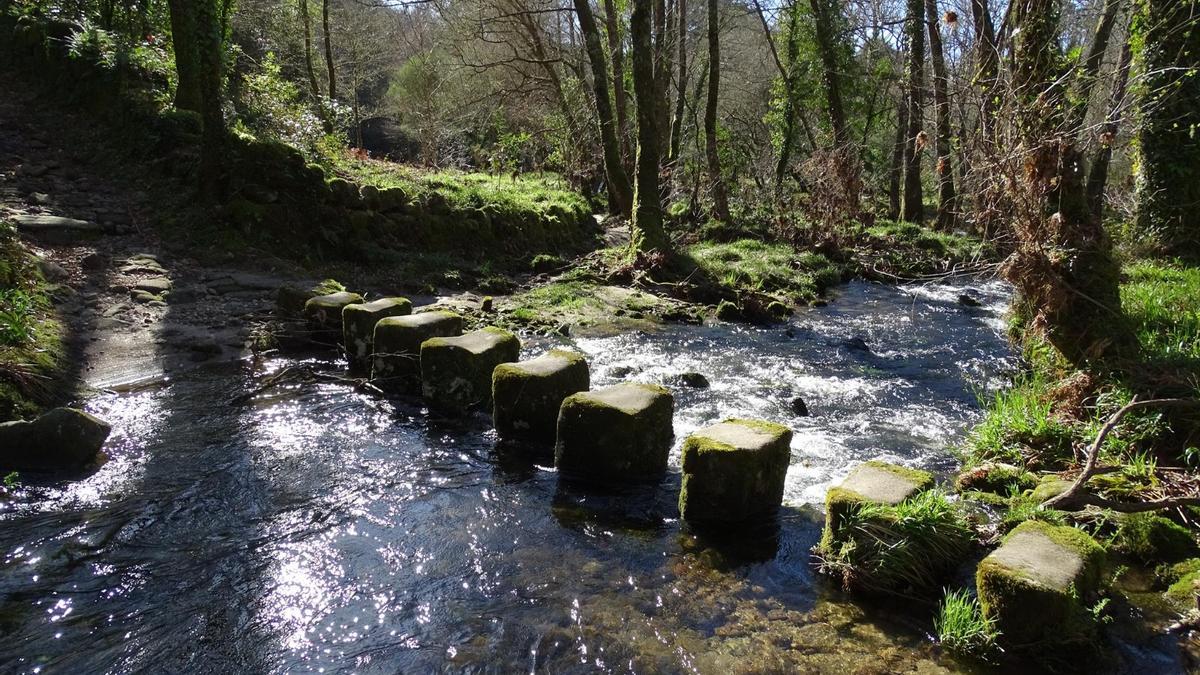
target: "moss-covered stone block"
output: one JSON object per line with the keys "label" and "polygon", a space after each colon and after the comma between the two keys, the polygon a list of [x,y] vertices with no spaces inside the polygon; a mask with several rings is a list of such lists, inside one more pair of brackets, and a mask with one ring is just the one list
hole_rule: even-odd
{"label": "moss-covered stone block", "polygon": [[563,350],[551,350],[537,358],[523,362],[502,364],[496,367],[493,373],[493,423],[499,434],[505,438],[522,437],[553,443],[556,435],[559,410],[564,399],[573,394],[589,390],[590,383],[588,364],[581,354]]}
{"label": "moss-covered stone block", "polygon": [[1026,521],[1013,530],[998,548],[981,561],[976,570],[977,589],[984,616],[994,621],[1005,642],[1015,647],[1076,641],[1090,636],[1094,627],[1087,607],[1099,588],[1104,555],[1104,548],[1084,532],[1069,526],[1058,526],[1038,521]]}
{"label": "moss-covered stone block", "polygon": [[828,491],[826,497],[826,522],[820,548],[830,551],[837,540],[842,519],[852,509],[861,504],[870,503],[894,506],[922,491],[931,488],[934,483],[933,476],[928,472],[874,460],[856,466],[842,483]]}
{"label": "moss-covered stone block", "polygon": [[680,514],[688,521],[707,523],[739,523],[753,518],[773,515],[782,503],[785,479],[789,463],[792,431],[785,426],[760,420],[730,419],[695,432],[684,441],[682,453],[683,478],[679,501]]}
{"label": "moss-covered stone block", "polygon": [[304,308],[304,316],[314,328],[325,330],[336,330],[339,334],[342,330],[342,312],[347,305],[363,303],[364,299],[360,294],[344,291],[334,293],[313,297],[306,301]]}
{"label": "moss-covered stone block", "polygon": [[381,319],[375,326],[373,341],[372,379],[378,383],[397,388],[418,382],[420,377],[420,352],[422,343],[434,337],[454,337],[462,334],[463,320],[461,316],[448,311],[428,311],[406,316],[394,316]]}
{"label": "moss-covered stone block", "polygon": [[624,383],[598,390],[573,394],[563,401],[559,414],[555,455],[555,465],[561,474],[572,479],[595,483],[616,485],[657,480],[665,472],[673,434],[672,418],[674,410],[673,396],[665,388],[648,384]]}
{"label": "moss-covered stone block", "polygon": [[487,327],[458,337],[434,337],[422,343],[420,351],[420,363],[423,394],[431,405],[448,410],[463,411],[477,406],[491,408],[492,374],[497,365],[519,360],[520,342],[512,333],[496,327]]}
{"label": "moss-covered stone block", "polygon": [[367,303],[349,304],[344,307],[342,316],[343,338],[347,356],[352,366],[361,366],[367,364],[373,351],[374,333],[377,323],[384,318],[411,314],[412,304],[408,299],[400,297],[390,297],[375,300]]}
{"label": "moss-covered stone block", "polygon": [[57,470],[78,468],[94,461],[112,430],[109,424],[81,410],[70,408],[54,408],[32,421],[20,420],[0,423],[0,470]]}

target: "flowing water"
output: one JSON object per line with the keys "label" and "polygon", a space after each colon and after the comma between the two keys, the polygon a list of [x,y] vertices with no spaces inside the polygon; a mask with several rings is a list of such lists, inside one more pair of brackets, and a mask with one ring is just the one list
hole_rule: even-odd
{"label": "flowing water", "polygon": [[[980,308],[959,305],[960,286],[900,288],[856,282],[843,287],[828,307],[806,311],[781,327],[674,327],[655,333],[559,341],[588,355],[595,387],[623,379],[667,383],[684,370],[704,373],[709,389],[676,388],[676,441],[671,472],[661,485],[608,494],[560,485],[552,468],[519,449],[499,447],[485,415],[449,420],[432,415],[415,399],[381,400],[336,383],[295,384],[238,402],[268,374],[296,362],[284,359],[193,370],[154,390],[97,396],[86,407],[114,424],[106,464],[81,480],[34,482],[0,505],[0,670],[7,672],[700,672],[957,670],[926,638],[929,612],[875,612],[847,602],[810,569],[809,550],[820,534],[823,491],[859,461],[878,457],[944,473],[955,466],[950,448],[980,416],[976,395],[998,386],[1016,364],[1001,334],[1008,289],[997,281],[973,285]],[[697,536],[677,520],[678,446],[687,432],[728,416],[760,417],[788,424],[795,430],[784,508],[777,523],[716,541]],[[803,396],[813,415],[799,418],[789,404]],[[544,340],[525,345],[530,356],[555,344]],[[314,360],[315,367],[337,372],[340,363]]]}

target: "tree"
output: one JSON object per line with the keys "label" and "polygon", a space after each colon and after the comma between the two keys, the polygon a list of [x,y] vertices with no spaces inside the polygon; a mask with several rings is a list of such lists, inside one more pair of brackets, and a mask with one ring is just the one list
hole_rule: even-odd
{"label": "tree", "polygon": [[631,28],[633,81],[637,110],[637,135],[636,172],[631,239],[633,250],[640,253],[655,251],[669,254],[670,246],[664,229],[659,180],[659,160],[661,156],[656,114],[658,110],[656,103],[657,93],[651,23],[654,0],[632,0]]}
{"label": "tree", "polygon": [[612,210],[627,217],[632,214],[633,190],[623,163],[612,106],[609,98],[607,64],[600,41],[598,28],[588,0],[573,0],[591,67],[596,109],[603,150],[605,172],[610,185],[610,192],[616,203],[611,206]]}
{"label": "tree", "polygon": [[1015,219],[1016,249],[1002,269],[1018,291],[1018,308],[1034,333],[1043,335],[1071,364],[1082,368],[1093,362],[1105,362],[1125,352],[1133,341],[1122,320],[1119,292],[1119,267],[1113,256],[1111,244],[1101,224],[1089,215],[1082,179],[1082,163],[1069,122],[1070,115],[1063,55],[1060,49],[1059,0],[1018,0],[1014,5],[1013,84],[1028,203]]}
{"label": "tree", "polygon": [[675,108],[672,121],[668,161],[673,163],[678,159],[682,140],[683,122],[685,111],[688,74],[687,69],[687,40],[688,36],[687,11],[687,0],[678,0],[677,16],[678,24],[678,82]]}
{"label": "tree", "polygon": [[175,108],[200,113],[202,102],[198,45],[196,33],[196,19],[192,3],[187,0],[169,0],[169,9],[177,83],[174,101]]}
{"label": "tree", "polygon": [[328,81],[328,96],[331,100],[337,98],[337,80],[335,63],[332,42],[330,18],[330,0],[322,0],[322,23],[324,48]]}
{"label": "tree", "polygon": [[[186,105],[181,109],[198,111],[201,121],[199,189],[201,197],[209,201],[218,201],[223,195],[223,160],[225,155],[226,135],[221,96],[221,86],[223,73],[222,50],[224,36],[220,14],[214,0],[172,0],[169,5],[173,30],[172,38],[177,57],[177,76],[183,88],[185,80],[189,91],[182,97]],[[183,63],[183,71],[178,70]]]}
{"label": "tree", "polygon": [[717,110],[719,98],[720,64],[720,31],[718,9],[718,0],[707,0],[707,27],[709,58],[708,88],[704,122],[706,144],[705,149],[707,165],[713,198],[713,218],[724,223],[729,220],[728,194],[722,177],[718,147],[717,126]]}
{"label": "tree", "polygon": [[943,230],[951,229],[955,220],[955,190],[953,177],[952,160],[951,110],[948,90],[949,84],[939,28],[939,14],[935,0],[925,0],[929,45],[934,77],[934,93],[936,128],[936,141],[935,148],[937,157],[935,170],[938,186],[939,199],[937,211],[937,224]]}
{"label": "tree", "polygon": [[625,68],[624,49],[620,31],[620,18],[616,5],[616,0],[605,0],[606,28],[608,44],[613,66],[613,85],[618,139],[620,140],[621,153],[627,167],[631,154],[629,150],[629,133],[627,95],[625,88]]}
{"label": "tree", "polygon": [[907,119],[908,129],[905,141],[905,172],[903,206],[903,219],[918,224],[924,220],[924,214],[921,175],[921,152],[925,144],[923,131],[922,99],[925,43],[923,18],[925,13],[923,0],[908,0],[905,30],[909,49],[907,75]]}
{"label": "tree", "polygon": [[839,74],[842,69],[839,64],[837,40],[835,34],[835,17],[840,15],[836,4],[837,0],[809,0],[813,17],[818,54],[822,65],[822,81],[825,89],[827,110],[834,135],[834,145],[841,148],[849,141],[845,111],[842,100],[840,78]]}
{"label": "tree", "polygon": [[1118,132],[1124,101],[1126,96],[1133,51],[1130,41],[1123,45],[1106,121],[1101,130],[1098,148],[1092,162],[1086,189],[1089,209],[1092,218],[1102,222],[1104,203],[1104,197],[1112,155]]}
{"label": "tree", "polygon": [[314,68],[312,53],[312,37],[311,22],[309,12],[308,0],[300,0],[300,11],[303,27],[303,42],[305,70],[308,80],[311,94],[314,100],[319,101],[320,96],[320,92]]}
{"label": "tree", "polygon": [[1168,253],[1200,259],[1200,103],[1200,13],[1200,0],[1143,0],[1137,28],[1144,42],[1142,58],[1145,82],[1138,136],[1142,155],[1141,172],[1138,178],[1138,227],[1142,232],[1160,235]]}

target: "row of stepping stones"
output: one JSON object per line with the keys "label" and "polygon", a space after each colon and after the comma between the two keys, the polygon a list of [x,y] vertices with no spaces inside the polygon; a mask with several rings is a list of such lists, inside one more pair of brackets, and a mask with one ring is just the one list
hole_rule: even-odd
{"label": "row of stepping stones", "polygon": [[[366,303],[358,294],[342,292],[308,299],[304,314],[318,331],[339,328],[351,368],[370,371],[373,384],[390,391],[419,389],[432,408],[460,413],[478,407],[489,409],[500,438],[554,444],[554,463],[561,476],[571,480],[611,486],[658,481],[666,472],[673,437],[674,398],[665,387],[627,382],[592,391],[588,363],[578,353],[554,349],[528,361],[519,361],[520,343],[514,334],[493,326],[463,334],[463,318],[449,311],[412,312],[412,304],[405,298],[385,298]],[[692,522],[735,523],[773,514],[781,506],[793,432],[785,426],[764,421],[731,419],[695,432],[685,440],[682,453],[683,479],[678,505],[684,518]]]}
{"label": "row of stepping stones", "polygon": [[[975,577],[978,596],[984,616],[992,620],[1008,643],[1019,645],[1051,640],[1083,625],[1089,610],[1083,602],[1099,590],[1104,550],[1092,537],[1078,529],[1068,526],[1058,526],[1038,521],[1025,521],[1006,536],[999,547],[989,553],[977,566]],[[895,506],[935,486],[931,473],[871,460],[856,467],[840,485],[827,493],[825,537],[835,540],[849,534],[838,531],[842,516],[857,505],[867,503]]]}

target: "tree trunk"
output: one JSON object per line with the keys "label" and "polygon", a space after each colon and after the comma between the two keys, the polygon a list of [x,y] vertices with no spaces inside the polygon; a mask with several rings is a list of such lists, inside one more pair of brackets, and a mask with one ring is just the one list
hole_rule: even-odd
{"label": "tree trunk", "polygon": [[670,121],[669,88],[673,68],[667,38],[668,10],[665,0],[656,0],[654,6],[654,33],[653,37],[655,90],[654,107],[655,121],[660,140],[659,147],[663,155],[660,159],[660,164],[669,149]]}
{"label": "tree trunk", "polygon": [[897,117],[895,141],[889,174],[889,208],[888,215],[889,219],[894,221],[900,219],[902,202],[902,186],[906,156],[906,150],[908,146],[906,142],[908,127],[907,119],[908,113],[908,104],[906,95],[902,92],[897,103]]}
{"label": "tree trunk", "polygon": [[659,184],[659,160],[661,156],[656,116],[656,92],[654,54],[652,42],[652,19],[654,0],[632,0],[631,27],[633,81],[637,112],[637,142],[636,173],[633,216],[631,228],[631,244],[635,252],[642,253],[657,251],[670,254],[670,245],[665,233]]}
{"label": "tree trunk", "polygon": [[1068,119],[1067,132],[1078,136],[1086,119],[1092,91],[1098,74],[1106,53],[1118,12],[1123,0],[1105,0],[1104,7],[1087,54],[1079,70],[1078,87]]}
{"label": "tree trunk", "polygon": [[1058,0],[1020,0],[1014,7],[1013,83],[1024,161],[1025,182],[1031,198],[1042,200],[1042,207],[1021,213],[1015,218],[1016,249],[1002,269],[1018,291],[1018,313],[1028,320],[1029,329],[1045,337],[1073,366],[1082,367],[1109,359],[1136,345],[1122,322],[1119,293],[1119,269],[1104,229],[1088,213],[1080,166],[1081,162],[1072,134],[1066,127],[1069,115],[1060,47]]}
{"label": "tree trunk", "polygon": [[907,73],[908,126],[905,155],[905,170],[903,216],[905,221],[922,224],[924,217],[921,171],[921,154],[926,141],[922,131],[923,121],[922,101],[925,45],[923,17],[925,13],[923,0],[908,0],[906,27],[909,55]]}
{"label": "tree trunk", "polygon": [[308,0],[300,0],[300,10],[303,27],[303,35],[305,68],[312,96],[315,100],[319,101],[320,97],[320,89],[315,74],[312,52],[312,40],[311,23],[308,6]]}
{"label": "tree trunk", "polygon": [[996,92],[995,88],[997,79],[999,59],[996,34],[991,15],[988,0],[972,0],[972,9],[975,31],[975,39],[976,83],[980,90],[982,98],[981,107],[981,124],[983,131],[985,148],[990,152],[995,140]]}
{"label": "tree trunk", "polygon": [[1200,0],[1147,0],[1143,30],[1144,92],[1138,133],[1142,157],[1138,188],[1138,227],[1143,233],[1159,232],[1167,253],[1200,260],[1200,141],[1195,137],[1200,135],[1200,82]]}
{"label": "tree trunk", "polygon": [[937,225],[944,232],[952,229],[955,221],[956,201],[952,161],[953,152],[952,143],[951,113],[948,89],[948,80],[939,26],[940,18],[935,0],[925,0],[929,45],[934,76],[934,93],[936,125],[936,173],[939,197],[937,212]]}
{"label": "tree trunk", "polygon": [[834,19],[839,11],[835,4],[836,0],[809,0],[813,15],[817,46],[823,70],[822,78],[825,89],[827,108],[834,135],[834,144],[839,148],[844,147],[849,139],[845,113],[842,100],[837,52],[838,46],[835,31]]}
{"label": "tree trunk", "polygon": [[322,22],[325,56],[328,80],[328,96],[331,100],[336,98],[337,94],[335,62],[333,53],[330,20],[330,0],[322,0]]}
{"label": "tree trunk", "polygon": [[707,30],[709,58],[708,90],[704,122],[706,145],[705,152],[713,199],[713,218],[724,223],[729,220],[728,196],[721,172],[717,134],[717,109],[719,97],[720,59],[718,0],[707,0]]}
{"label": "tree trunk", "polygon": [[626,175],[629,171],[629,164],[632,153],[629,146],[630,138],[628,116],[627,95],[625,87],[625,72],[623,44],[620,33],[620,17],[618,13],[615,0],[604,0],[605,4],[607,41],[613,65],[613,83],[616,125],[622,157],[626,167]]}
{"label": "tree trunk", "polygon": [[1104,197],[1112,153],[1112,148],[1116,141],[1121,115],[1121,108],[1127,92],[1132,55],[1131,43],[1127,40],[1123,46],[1106,122],[1101,131],[1100,143],[1092,163],[1087,185],[1087,195],[1089,208],[1092,218],[1099,222],[1103,222]]}
{"label": "tree trunk", "polygon": [[169,0],[169,8],[173,47],[177,78],[177,86],[173,103],[177,109],[201,113],[202,99],[200,76],[200,56],[198,51],[196,19],[194,3],[190,0]]}
{"label": "tree trunk", "polygon": [[686,0],[678,0],[677,18],[678,22],[678,87],[676,103],[672,123],[668,160],[673,163],[678,159],[680,150],[686,99],[687,69],[687,7]]}
{"label": "tree trunk", "polygon": [[609,207],[616,213],[629,217],[632,213],[633,194],[629,178],[624,166],[608,89],[608,76],[606,59],[601,44],[597,25],[588,0],[573,0],[591,67],[598,122],[604,157],[604,166],[614,203]]}

